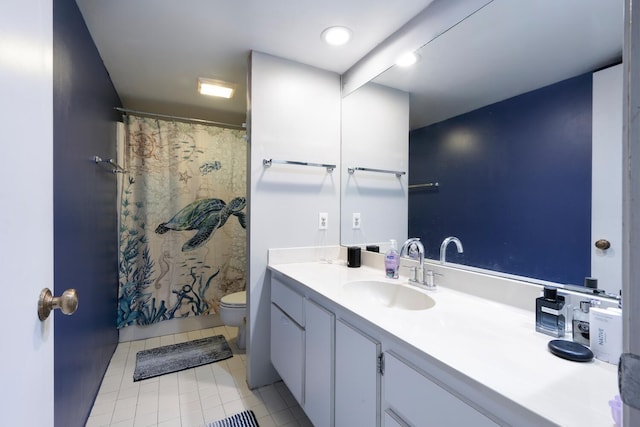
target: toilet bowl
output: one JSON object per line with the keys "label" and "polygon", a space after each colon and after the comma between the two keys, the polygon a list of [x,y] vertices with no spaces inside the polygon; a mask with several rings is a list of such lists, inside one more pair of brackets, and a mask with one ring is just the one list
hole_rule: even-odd
{"label": "toilet bowl", "polygon": [[237,342],[238,349],[245,349],[246,343],[246,291],[241,291],[224,296],[220,302],[220,314],[222,322],[227,326],[238,327]]}

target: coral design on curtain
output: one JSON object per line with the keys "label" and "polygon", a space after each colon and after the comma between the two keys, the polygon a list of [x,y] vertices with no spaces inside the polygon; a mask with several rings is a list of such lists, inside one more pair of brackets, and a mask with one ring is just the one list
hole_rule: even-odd
{"label": "coral design on curtain", "polygon": [[121,179],[119,245],[119,295],[117,321],[118,328],[134,324],[147,325],[174,318],[218,313],[219,300],[225,295],[245,289],[246,265],[246,144],[243,131],[204,125],[161,120],[128,115],[123,146],[118,148],[123,158],[119,160],[129,172]]}

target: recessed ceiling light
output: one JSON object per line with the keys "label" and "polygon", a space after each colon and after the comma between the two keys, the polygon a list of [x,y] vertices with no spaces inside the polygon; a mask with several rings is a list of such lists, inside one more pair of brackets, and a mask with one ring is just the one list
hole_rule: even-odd
{"label": "recessed ceiling light", "polygon": [[412,65],[419,61],[419,55],[414,52],[409,52],[400,56],[396,61],[396,65],[400,66],[401,67],[407,67]]}
{"label": "recessed ceiling light", "polygon": [[231,98],[235,91],[236,85],[232,83],[226,82],[221,80],[217,80],[199,77],[198,80],[198,92],[204,95],[220,97],[227,98]]}
{"label": "recessed ceiling light", "polygon": [[346,44],[350,39],[353,32],[348,28],[340,26],[334,26],[325,29],[321,34],[322,39],[327,43],[331,45],[337,46]]}

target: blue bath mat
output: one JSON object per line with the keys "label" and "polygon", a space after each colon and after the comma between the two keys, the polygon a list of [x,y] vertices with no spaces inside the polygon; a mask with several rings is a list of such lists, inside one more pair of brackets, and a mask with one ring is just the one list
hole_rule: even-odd
{"label": "blue bath mat", "polygon": [[254,414],[251,410],[247,410],[229,417],[221,420],[215,421],[206,425],[205,427],[260,427]]}
{"label": "blue bath mat", "polygon": [[167,346],[141,351],[136,354],[136,365],[133,377],[134,382],[211,363],[227,359],[233,356],[232,352],[226,340],[223,335],[215,336]]}

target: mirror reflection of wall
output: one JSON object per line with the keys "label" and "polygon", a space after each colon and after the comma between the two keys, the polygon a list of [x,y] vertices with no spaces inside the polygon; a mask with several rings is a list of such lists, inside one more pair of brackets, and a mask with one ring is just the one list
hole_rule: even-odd
{"label": "mirror reflection of wall", "polygon": [[[342,99],[342,145],[341,160],[342,164],[341,191],[341,243],[347,245],[362,245],[366,243],[388,243],[391,238],[401,243],[407,238],[407,193],[409,93],[370,83]],[[374,169],[379,171],[356,170],[352,174],[348,171],[355,168]],[[381,170],[403,172],[398,176],[391,172],[380,172]],[[358,217],[354,221],[354,213]]]}
{"label": "mirror reflection of wall", "polygon": [[[601,181],[602,160],[595,142],[596,111],[609,111],[604,120],[610,122],[607,128],[621,131],[621,123],[611,112],[621,110],[621,100],[593,100],[592,73],[621,61],[623,3],[585,0],[522,2],[496,0],[426,45],[418,52],[422,60],[412,69],[390,68],[373,82],[411,93],[409,181],[410,185],[439,182],[439,187],[413,188],[409,193],[408,236],[425,239],[429,258],[438,259],[441,239],[451,235],[459,236],[466,250],[460,255],[451,246],[447,254],[448,261],[539,280],[579,285],[592,273],[600,275],[600,287],[616,295],[620,286],[619,250],[613,247],[608,253],[594,248],[594,240],[606,237],[591,228],[595,222],[620,222],[614,209],[607,220],[592,212],[591,203],[603,197],[592,193],[592,179]],[[616,178],[606,183],[612,195],[607,204],[622,205],[617,190],[621,181],[615,171],[609,171]],[[621,135],[613,134],[607,141],[611,152],[621,146]],[[619,245],[621,237],[616,229],[607,231],[609,239]],[[610,262],[615,257],[612,267],[602,269],[591,265],[600,261]],[[617,82],[608,82],[610,92],[618,93]],[[602,107],[603,102],[616,105]]]}
{"label": "mirror reflection of wall", "polygon": [[429,126],[414,130],[410,134],[410,183],[440,182],[436,191],[413,189],[409,197],[409,236],[420,236],[425,244],[427,257],[439,259],[440,242],[449,235],[457,236],[463,242],[465,250],[461,255],[451,248],[446,255],[449,261],[495,271],[542,279],[558,283],[581,284],[590,271],[591,199],[591,74],[586,74],[491,105]]}

